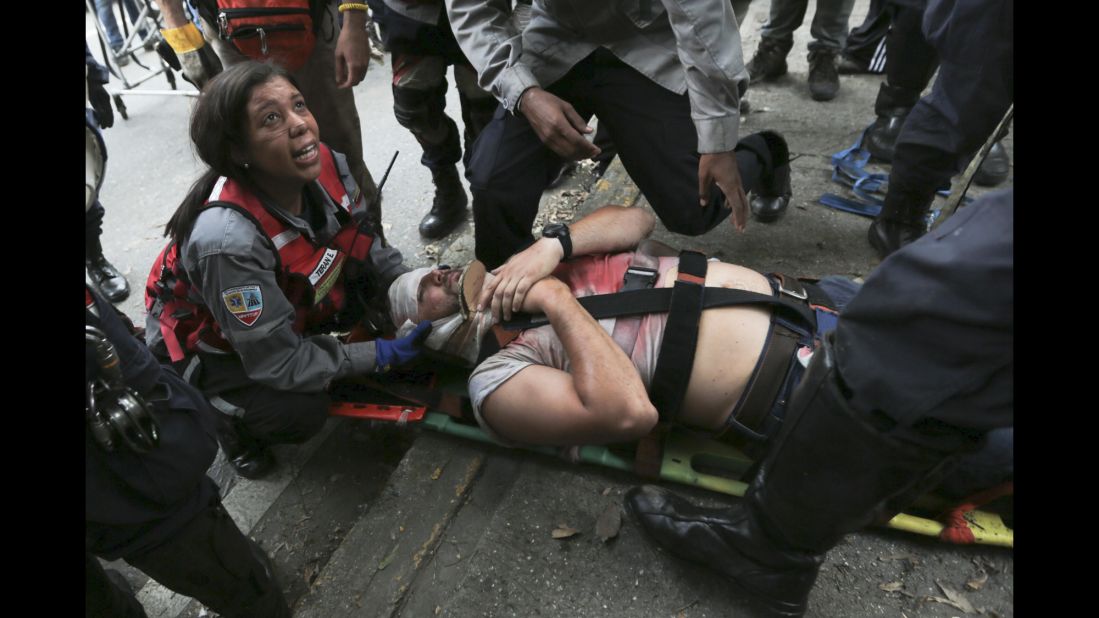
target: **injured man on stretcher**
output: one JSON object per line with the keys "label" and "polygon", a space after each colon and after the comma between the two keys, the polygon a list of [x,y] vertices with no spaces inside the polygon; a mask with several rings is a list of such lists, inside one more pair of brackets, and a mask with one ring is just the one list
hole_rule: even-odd
{"label": "injured man on stretcher", "polygon": [[[629,442],[649,434],[661,418],[714,435],[739,447],[760,446],[782,415],[782,408],[812,353],[814,337],[836,323],[834,314],[853,294],[858,284],[842,277],[828,278],[811,287],[785,276],[767,276],[743,267],[691,256],[691,269],[663,245],[644,240],[653,229],[654,216],[644,209],[606,205],[571,225],[566,238],[544,237],[489,274],[476,261],[465,269],[418,269],[397,278],[389,292],[393,321],[407,329],[422,320],[433,320],[434,328],[424,346],[473,367],[468,390],[477,421],[487,433],[501,444],[569,446]],[[701,287],[748,291],[746,303],[709,308],[694,316],[698,336],[690,332],[690,310],[685,310],[687,325],[670,323],[666,297],[661,311],[623,317],[596,319],[581,305],[580,298],[638,288],[671,288],[679,280],[671,302],[691,305],[691,293]],[[526,328],[507,342],[497,322],[522,314],[544,314],[548,324]],[[637,297],[617,301],[632,310]],[[482,345],[503,344],[491,354]]]}
{"label": "injured man on stretcher", "polygon": [[[422,320],[431,320],[435,326],[425,342],[425,353],[472,368],[467,388],[477,422],[490,437],[507,446],[557,445],[567,457],[573,446],[629,443],[648,435],[661,419],[707,433],[759,460],[781,423],[787,401],[804,372],[817,339],[835,327],[837,316],[861,286],[850,278],[831,276],[811,284],[781,275],[764,275],[745,267],[714,261],[706,262],[699,276],[698,253],[681,265],[675,251],[646,239],[654,227],[654,216],[644,209],[608,205],[571,224],[570,239],[542,238],[490,274],[476,261],[463,269],[423,268],[401,275],[389,289],[390,310],[400,337]],[[1013,428],[991,431],[983,448],[965,457],[936,491],[945,497],[959,498],[1013,479]],[[647,312],[635,289],[675,287],[677,279],[686,292],[704,279],[707,297],[740,293],[739,303],[702,310],[695,334],[690,332],[691,310],[674,309],[688,316],[687,324],[670,324],[666,298],[663,311]],[[595,319],[580,301],[625,290],[612,305],[620,311],[641,311],[637,316]],[[548,324],[510,331],[500,329],[500,321],[514,320],[519,313],[544,315]],[[751,292],[715,292],[716,288]]]}

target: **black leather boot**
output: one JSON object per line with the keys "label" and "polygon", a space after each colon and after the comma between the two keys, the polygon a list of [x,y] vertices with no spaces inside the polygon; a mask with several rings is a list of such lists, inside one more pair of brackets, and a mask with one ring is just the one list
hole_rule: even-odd
{"label": "black leather boot", "polygon": [[887,516],[896,496],[903,495],[949,459],[943,454],[896,440],[872,427],[867,417],[849,406],[836,372],[832,344],[827,341],[816,352],[808,370],[791,399],[784,426],[764,460],[743,501],[723,510],[697,507],[663,489],[651,486],[631,489],[626,496],[626,506],[653,540],[675,555],[719,571],[772,615],[801,616],[806,611],[808,597],[826,553],[846,534]]}
{"label": "black leather boot", "polygon": [[881,213],[872,223],[868,231],[868,241],[883,260],[894,251],[916,240],[927,231],[926,217],[934,197],[934,192],[904,190],[899,186],[891,186],[886,194]]}
{"label": "black leather boot", "polygon": [[866,147],[873,158],[890,164],[894,158],[896,140],[911,108],[894,108],[885,115],[877,118],[867,134]]}
{"label": "black leather boot", "polygon": [[768,38],[761,38],[758,48],[746,67],[753,82],[761,82],[773,80],[787,73],[788,69],[786,58],[793,45],[792,37],[789,41]]}
{"label": "black leather boot", "polygon": [[997,141],[992,146],[987,156],[974,174],[973,179],[979,186],[994,187],[1006,181],[1010,171],[1010,159],[1001,141]]}
{"label": "black leather boot", "polygon": [[787,210],[792,194],[788,146],[782,135],[773,131],[763,131],[742,139],[736,146],[736,150],[749,150],[757,155],[764,169],[757,187],[754,188],[750,202],[751,213],[760,221],[766,223],[777,221]]}
{"label": "black leather boot", "polygon": [[810,67],[809,71],[808,82],[812,99],[816,101],[827,101],[835,98],[840,88],[839,75],[836,64],[836,53],[826,49],[818,49],[809,52],[808,59]]}
{"label": "black leather boot", "polygon": [[896,140],[910,111],[919,99],[919,93],[903,88],[891,86],[887,83],[881,83],[875,103],[875,111],[877,118],[868,132],[865,146],[873,158],[890,164],[894,157]]}
{"label": "black leather boot", "polygon": [[260,479],[274,470],[276,463],[274,458],[269,450],[255,443],[239,426],[237,419],[216,411],[216,426],[218,440],[229,464],[241,477],[252,480]]}
{"label": "black leather boot", "polygon": [[461,183],[457,167],[452,165],[441,170],[432,170],[432,176],[435,187],[435,194],[432,208],[419,225],[419,234],[428,239],[438,239],[452,232],[465,218],[467,211],[468,198]]}
{"label": "black leather boot", "polygon": [[126,299],[130,292],[128,283],[123,275],[107,260],[103,254],[101,243],[98,238],[86,248],[86,270],[92,282],[99,290],[107,300],[113,303],[120,302]]}

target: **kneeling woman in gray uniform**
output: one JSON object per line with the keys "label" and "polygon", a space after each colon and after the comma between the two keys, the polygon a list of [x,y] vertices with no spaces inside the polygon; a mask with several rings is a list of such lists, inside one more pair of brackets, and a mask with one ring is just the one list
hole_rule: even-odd
{"label": "kneeling woman in gray uniform", "polygon": [[332,151],[320,141],[318,126],[293,78],[277,65],[247,62],[232,66],[207,84],[194,110],[189,132],[197,154],[210,167],[192,188],[165,228],[171,241],[154,262],[146,287],[147,337],[151,350],[170,359],[187,379],[200,388],[219,412],[219,440],[234,469],[245,478],[261,478],[275,464],[267,448],[270,444],[303,442],[322,429],[330,402],[325,388],[335,379],[365,372],[380,372],[415,358],[429,322],[402,339],[346,343],[332,334],[365,328],[371,336],[385,334],[377,326],[387,323],[372,316],[385,315],[386,286],[405,270],[399,250],[388,246],[374,233],[380,222],[367,220],[367,206],[342,154]]}

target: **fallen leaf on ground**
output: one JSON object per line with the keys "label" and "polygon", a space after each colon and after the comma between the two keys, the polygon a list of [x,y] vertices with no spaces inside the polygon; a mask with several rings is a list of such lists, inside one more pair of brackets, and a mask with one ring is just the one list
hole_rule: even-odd
{"label": "fallen leaf on ground", "polygon": [[598,536],[605,542],[617,536],[621,525],[621,513],[617,504],[610,504],[599,517],[596,523],[595,529]]}
{"label": "fallen leaf on ground", "polygon": [[579,533],[579,531],[570,527],[560,524],[551,533],[552,538],[557,539],[563,539],[571,537]]}
{"label": "fallen leaf on ground", "polygon": [[949,599],[937,596],[930,595],[923,598],[923,601],[928,602],[935,602],[944,604],[949,605],[964,612],[965,610],[957,604]]}
{"label": "fallen leaf on ground", "polygon": [[392,563],[396,556],[400,545],[396,545],[393,549],[378,565],[377,570],[379,571],[383,570]]}
{"label": "fallen leaf on ground", "polygon": [[987,581],[989,576],[986,572],[982,572],[968,581],[965,586],[969,589],[975,591],[980,590]]}
{"label": "fallen leaf on ground", "polygon": [[442,473],[442,469],[441,467],[437,467],[433,472],[431,475],[431,479],[434,480],[438,480],[440,477]]}
{"label": "fallen leaf on ground", "polygon": [[879,588],[884,591],[891,592],[900,590],[904,586],[903,582],[895,581],[893,582],[885,583],[879,585]]}
{"label": "fallen leaf on ground", "polygon": [[976,609],[972,605],[965,597],[962,593],[936,580],[936,583],[947,597],[946,599],[939,597],[928,597],[934,601],[944,603],[952,606],[966,613],[976,613]]}
{"label": "fallen leaf on ground", "polygon": [[607,496],[611,492],[612,488],[608,486],[602,491],[601,495],[603,496]]}
{"label": "fallen leaf on ground", "polygon": [[312,584],[317,574],[318,569],[317,564],[313,563],[308,565],[304,570],[303,574],[303,578],[306,584],[308,585]]}

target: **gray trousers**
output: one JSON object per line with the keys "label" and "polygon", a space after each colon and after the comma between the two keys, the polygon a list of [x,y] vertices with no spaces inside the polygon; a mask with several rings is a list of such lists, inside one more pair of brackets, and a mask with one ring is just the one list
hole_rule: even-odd
{"label": "gray trousers", "polygon": [[[854,0],[817,0],[816,7],[810,30],[813,40],[808,45],[809,51],[828,50],[839,53],[845,43],[848,30],[848,22],[853,9]],[[768,19],[761,32],[762,37],[792,42],[794,31],[802,25],[808,5],[809,0],[772,0]]]}

